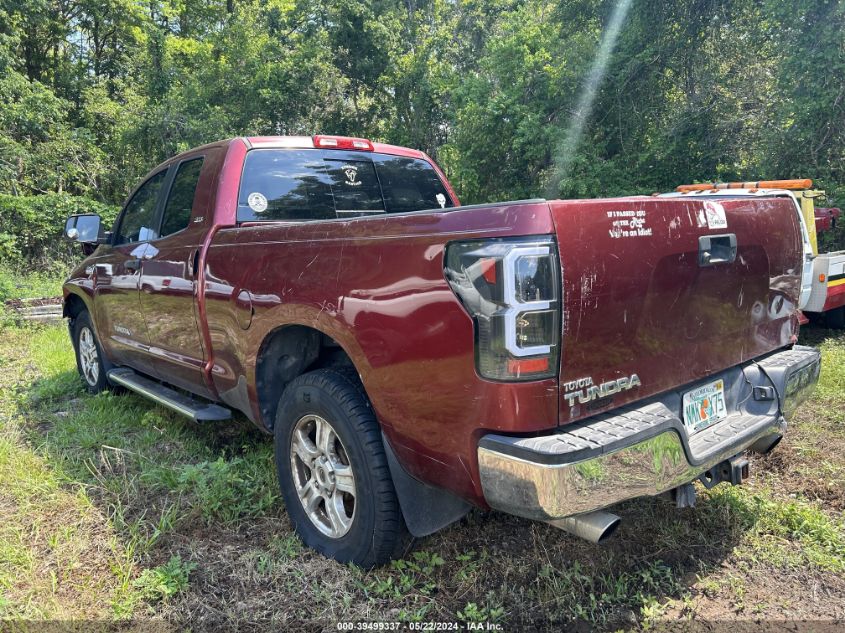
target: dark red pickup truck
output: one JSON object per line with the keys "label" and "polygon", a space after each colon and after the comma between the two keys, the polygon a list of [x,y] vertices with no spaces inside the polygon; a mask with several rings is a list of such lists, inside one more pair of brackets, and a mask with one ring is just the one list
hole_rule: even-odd
{"label": "dark red pickup truck", "polygon": [[532,200],[462,207],[439,168],[422,152],[349,137],[234,138],[186,152],[155,168],[130,196],[112,231],[102,231],[98,216],[71,216],[65,231],[90,252],[64,285],[64,304],[81,374],[92,392],[120,384],[200,422],[227,420],[236,409],[274,437],[279,481],[288,513],[304,541],[329,556],[367,566],[384,562],[399,551],[408,534],[426,535],[461,517],[474,505],[542,520],[597,541],[613,530],[619,518],[601,510],[624,499],[669,492],[680,506],[694,502],[693,481],[739,483],[748,473],[744,450],[769,451],[783,435],[787,418],[819,378],[819,352],[796,344],[802,249],[797,209],[789,195],[677,198],[644,197],[567,201]]}

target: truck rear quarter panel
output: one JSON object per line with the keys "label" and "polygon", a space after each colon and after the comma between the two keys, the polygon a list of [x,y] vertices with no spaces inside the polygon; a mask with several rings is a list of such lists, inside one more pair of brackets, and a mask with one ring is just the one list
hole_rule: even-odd
{"label": "truck rear quarter panel", "polygon": [[245,226],[219,229],[211,244],[205,265],[205,310],[214,357],[213,380],[223,401],[248,411],[253,419],[266,427],[273,421],[262,419],[256,396],[256,360],[262,343],[276,328],[294,324],[309,326],[332,337],[345,349],[359,372],[383,429],[404,465],[412,474],[483,504],[475,457],[479,435],[488,431],[537,431],[555,428],[558,421],[558,384],[556,379],[525,383],[496,383],[481,379],[475,372],[473,323],[446,283],[443,271],[444,245],[453,240],[553,233],[548,203],[524,203],[474,209],[428,212],[343,221]]}

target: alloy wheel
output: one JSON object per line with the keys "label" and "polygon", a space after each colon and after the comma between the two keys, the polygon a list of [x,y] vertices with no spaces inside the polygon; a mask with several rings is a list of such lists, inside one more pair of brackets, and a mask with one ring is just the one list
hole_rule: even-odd
{"label": "alloy wheel", "polygon": [[309,518],[316,528],[331,538],[340,538],[348,532],[354,519],[356,502],[356,490],[355,479],[345,447],[331,424],[319,415],[307,415],[298,420],[293,431],[290,453],[291,469],[298,496]]}
{"label": "alloy wheel", "polygon": [[99,379],[100,368],[97,348],[93,333],[89,327],[84,327],[80,330],[79,339],[79,357],[82,370],[83,376],[89,385],[95,386]]}

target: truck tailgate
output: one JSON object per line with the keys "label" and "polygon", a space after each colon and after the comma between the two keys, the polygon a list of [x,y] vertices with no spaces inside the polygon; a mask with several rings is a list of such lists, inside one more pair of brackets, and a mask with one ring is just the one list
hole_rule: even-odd
{"label": "truck tailgate", "polygon": [[[797,331],[796,307],[800,290],[801,272],[800,229],[794,205],[788,198],[669,199],[634,197],[585,201],[557,201],[550,203],[562,265],[563,312],[561,360],[560,423],[565,423],[700,380],[719,371],[788,345]],[[584,394],[586,399],[574,398],[575,392]],[[610,382],[609,387],[587,391]]]}

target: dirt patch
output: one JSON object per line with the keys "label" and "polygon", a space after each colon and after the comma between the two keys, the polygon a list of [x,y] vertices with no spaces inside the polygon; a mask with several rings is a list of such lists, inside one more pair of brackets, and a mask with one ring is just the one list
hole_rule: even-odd
{"label": "dirt patch", "polygon": [[765,622],[817,622],[845,626],[845,580],[836,574],[806,570],[785,570],[764,566],[750,568],[727,564],[705,581],[696,580],[690,584],[690,596],[684,601],[671,603],[662,620],[679,619],[716,623],[736,620],[760,623]]}

